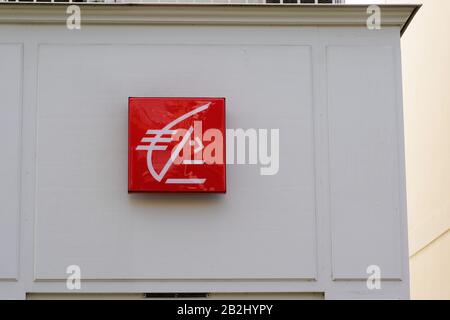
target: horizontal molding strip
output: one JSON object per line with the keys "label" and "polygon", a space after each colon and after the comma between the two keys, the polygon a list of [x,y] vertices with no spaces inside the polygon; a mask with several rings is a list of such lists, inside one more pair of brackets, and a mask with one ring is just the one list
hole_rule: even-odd
{"label": "horizontal molding strip", "polygon": [[[157,4],[151,3],[139,4],[59,3],[48,4],[40,3],[0,3],[0,24],[65,24],[67,16],[66,11],[67,6],[73,4],[80,6],[83,24],[98,25],[113,24],[181,24],[218,25],[270,25],[325,26],[366,26],[368,15],[366,11],[368,5],[300,5],[212,4]],[[418,9],[419,5],[380,5],[381,11],[381,25],[387,27],[398,27],[403,30]]]}

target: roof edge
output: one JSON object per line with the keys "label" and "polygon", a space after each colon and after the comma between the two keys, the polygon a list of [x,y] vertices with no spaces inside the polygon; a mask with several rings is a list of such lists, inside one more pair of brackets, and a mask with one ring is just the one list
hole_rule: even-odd
{"label": "roof edge", "polygon": [[[0,24],[65,24],[67,16],[65,8],[69,5],[79,5],[82,13],[82,23],[91,25],[102,24],[178,24],[255,25],[287,25],[310,26],[365,26],[368,17],[367,10],[368,5],[338,4],[291,4],[287,5],[271,4],[185,4],[175,3],[171,4],[151,3],[122,3],[114,4],[92,3],[20,3],[0,2]],[[398,27],[404,33],[421,6],[416,4],[379,4],[382,14],[381,25],[385,27]]]}
{"label": "roof edge", "polygon": [[421,8],[422,6],[422,4],[416,4],[414,9],[411,13],[407,21],[401,29],[401,36],[403,36],[404,32],[405,32],[416,15]]}

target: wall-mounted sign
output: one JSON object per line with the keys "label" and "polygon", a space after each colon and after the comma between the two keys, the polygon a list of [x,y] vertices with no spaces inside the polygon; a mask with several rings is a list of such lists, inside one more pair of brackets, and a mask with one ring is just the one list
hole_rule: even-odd
{"label": "wall-mounted sign", "polygon": [[213,192],[224,193],[226,189],[225,144],[225,98],[142,98],[129,98],[128,192]]}

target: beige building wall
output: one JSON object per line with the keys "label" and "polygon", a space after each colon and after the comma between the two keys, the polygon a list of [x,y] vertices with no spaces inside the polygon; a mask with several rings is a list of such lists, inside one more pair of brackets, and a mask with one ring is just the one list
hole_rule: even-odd
{"label": "beige building wall", "polygon": [[450,299],[450,124],[450,0],[434,0],[410,1],[388,0],[389,3],[409,2],[422,2],[423,6],[402,38],[402,51],[406,153],[407,189],[410,256],[411,294],[412,299]]}

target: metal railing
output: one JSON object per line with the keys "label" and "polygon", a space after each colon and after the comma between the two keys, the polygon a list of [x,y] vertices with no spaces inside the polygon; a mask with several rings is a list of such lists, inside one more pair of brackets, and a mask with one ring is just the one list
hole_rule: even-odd
{"label": "metal railing", "polygon": [[41,3],[103,3],[107,4],[134,3],[169,3],[192,4],[206,3],[227,4],[335,4],[344,3],[345,0],[0,0],[0,2],[7,2],[9,3],[14,2]]}

